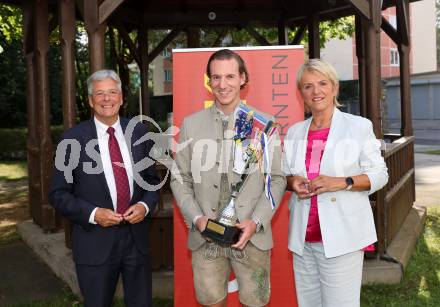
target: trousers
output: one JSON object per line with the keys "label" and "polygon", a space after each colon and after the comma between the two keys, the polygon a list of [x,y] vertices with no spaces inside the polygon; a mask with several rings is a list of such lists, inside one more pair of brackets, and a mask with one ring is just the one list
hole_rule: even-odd
{"label": "trousers", "polygon": [[306,242],[304,248],[304,252],[301,256],[293,252],[293,266],[298,303],[299,307],[360,307],[360,294],[362,277],[363,259],[364,251],[358,251],[331,258],[326,258],[324,252],[323,244]]}

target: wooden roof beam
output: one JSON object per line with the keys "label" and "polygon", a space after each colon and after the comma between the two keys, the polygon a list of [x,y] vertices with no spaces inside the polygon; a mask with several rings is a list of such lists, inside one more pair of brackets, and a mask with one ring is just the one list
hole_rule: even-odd
{"label": "wooden roof beam", "polygon": [[130,51],[138,65],[139,66],[140,66],[141,60],[139,54],[137,50],[138,50],[134,43],[130,37],[128,32],[124,26],[120,21],[115,21],[115,26],[118,31],[119,35],[120,35]]}
{"label": "wooden roof beam", "polygon": [[144,24],[143,21],[143,12],[139,11],[136,11],[125,6],[123,6],[115,12],[114,17],[113,15],[111,19],[116,19],[124,23],[135,27],[135,28],[139,28],[140,26]]}
{"label": "wooden roof beam", "polygon": [[100,4],[99,9],[99,22],[100,24],[107,20],[110,15],[125,1],[123,0],[105,0],[104,2]]}
{"label": "wooden roof beam", "polygon": [[211,47],[217,47],[221,44],[220,43],[224,38],[227,34],[228,33],[228,29],[223,29],[219,34],[214,42],[212,43]]}
{"label": "wooden roof beam", "polygon": [[306,20],[311,13],[318,15],[320,20],[322,21],[339,19],[339,18],[351,15],[353,15],[353,6],[350,1],[350,4],[343,5],[339,7],[326,10],[318,10],[320,11],[313,10],[309,10],[305,11],[304,9],[304,14],[300,14],[293,17],[286,17],[286,24],[290,26],[294,26],[302,22],[305,18]]}
{"label": "wooden roof beam", "polygon": [[252,27],[250,26],[246,26],[245,28],[247,31],[258,43],[259,44],[263,46],[269,46],[271,45],[264,36],[263,36]]}
{"label": "wooden roof beam", "polygon": [[347,12],[352,11],[353,11],[353,6],[349,4],[334,8],[333,8],[326,10],[318,10],[314,12],[319,15],[321,21],[322,20],[327,20],[337,19],[343,16],[348,16]]}
{"label": "wooden roof beam", "polygon": [[369,19],[371,19],[371,15],[368,1],[366,0],[346,0],[346,2],[351,3],[356,10],[366,18]]}
{"label": "wooden roof beam", "polygon": [[148,55],[148,63],[151,63],[164,49],[172,40],[178,36],[183,29],[182,25],[175,28],[160,42]]}
{"label": "wooden roof beam", "polygon": [[307,22],[305,19],[304,22],[299,26],[298,27],[294,37],[290,43],[288,44],[291,45],[298,45],[303,37],[307,28]]}
{"label": "wooden roof beam", "polygon": [[382,16],[382,22],[381,27],[384,32],[391,38],[396,45],[399,45],[401,42],[401,38],[396,29]]}
{"label": "wooden roof beam", "polygon": [[269,11],[248,11],[244,12],[225,10],[221,10],[217,11],[213,10],[214,11],[193,11],[169,13],[163,12],[160,13],[150,12],[143,15],[144,24],[149,27],[163,27],[177,25],[206,26],[210,26],[222,24],[231,24],[236,25],[238,21],[243,24],[258,22],[269,22],[275,24],[275,21],[283,18],[285,14],[281,11],[277,10]]}

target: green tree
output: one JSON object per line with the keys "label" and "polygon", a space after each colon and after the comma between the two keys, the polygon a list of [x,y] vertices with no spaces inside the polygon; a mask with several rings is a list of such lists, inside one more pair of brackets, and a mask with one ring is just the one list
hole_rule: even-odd
{"label": "green tree", "polygon": [[0,92],[0,128],[26,126],[25,72],[22,48],[22,16],[20,10],[6,5],[0,5],[0,44],[1,48],[0,59]]}
{"label": "green tree", "polygon": [[[0,55],[0,95],[0,127],[26,127],[26,71],[23,52],[23,19],[21,10],[11,6],[0,4],[0,44],[2,51]],[[48,52],[49,64],[48,68],[50,84],[49,89],[49,97],[51,105],[51,124],[58,125],[62,123],[62,115],[60,75],[61,68],[60,66],[59,33],[57,28],[51,34],[49,38],[49,50]]]}
{"label": "green tree", "polygon": [[75,45],[75,57],[76,79],[76,97],[77,115],[78,121],[84,120],[90,117],[90,108],[88,102],[88,98],[86,81],[89,75],[89,63],[88,42],[84,24],[78,21],[77,26]]}
{"label": "green tree", "polygon": [[0,41],[0,45],[4,45],[2,46],[3,48],[5,44],[10,43],[16,40],[20,40],[22,36],[22,16],[20,10],[10,6],[6,5],[0,5],[0,32],[2,36],[2,40]]}

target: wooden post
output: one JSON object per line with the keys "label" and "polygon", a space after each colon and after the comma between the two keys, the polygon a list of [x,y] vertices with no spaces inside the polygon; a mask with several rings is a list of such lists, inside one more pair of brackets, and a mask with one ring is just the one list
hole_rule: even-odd
{"label": "wooden post", "polygon": [[400,61],[400,85],[401,107],[401,123],[402,121],[401,132],[401,136],[409,136],[413,135],[413,131],[411,117],[412,119],[411,101],[410,62],[409,58],[410,54],[410,41],[408,36],[410,23],[409,22],[409,5],[408,0],[403,0],[396,5],[397,13],[399,17],[397,21],[398,33],[404,37],[400,40],[400,44],[398,46]]}
{"label": "wooden post", "polygon": [[358,71],[359,93],[359,105],[360,115],[364,117],[367,115],[366,106],[366,94],[367,90],[366,88],[365,51],[365,44],[361,21],[362,17],[358,14],[356,14],[355,19],[355,27],[356,49],[356,53],[358,64]]}
{"label": "wooden post", "polygon": [[278,44],[281,45],[288,45],[288,30],[285,23],[285,20],[280,20],[278,23]]}
{"label": "wooden post", "polygon": [[320,58],[320,48],[319,27],[319,17],[316,15],[312,15],[308,17],[308,35],[309,53],[309,57],[310,59],[315,58]]}
{"label": "wooden post", "polygon": [[411,117],[412,119],[411,100],[411,93],[410,70],[410,63],[409,59],[410,49],[409,47],[402,44],[398,46],[400,61],[400,85],[401,107],[401,119],[402,123],[401,130],[401,136],[409,136],[413,135],[413,131]]}
{"label": "wooden post", "polygon": [[23,48],[26,64],[26,91],[27,113],[27,126],[28,130],[27,141],[28,182],[29,190],[29,209],[31,217],[38,224],[40,224],[41,208],[40,170],[39,166],[40,152],[37,136],[38,123],[37,108],[35,72],[34,56],[35,44],[34,30],[35,8],[35,3],[32,1],[28,1],[23,4]]}
{"label": "wooden post", "polygon": [[105,57],[104,46],[105,40],[104,33],[105,35],[106,26],[105,22],[99,24],[99,0],[83,0],[84,12],[84,18],[86,29],[88,35],[89,41],[90,74],[105,67]]}
{"label": "wooden post", "polygon": [[[61,33],[60,41],[61,40],[62,55],[61,59],[62,63],[62,91],[63,113],[63,122],[65,130],[73,127],[76,123],[76,100],[75,89],[76,91],[75,80],[74,52],[75,44],[75,0],[59,0],[59,21]],[[66,218],[62,219],[64,225],[65,241],[66,246],[70,248],[72,247],[71,239],[72,225]]]}
{"label": "wooden post", "polygon": [[39,162],[40,174],[41,206],[40,226],[45,230],[50,230],[55,228],[55,212],[48,202],[48,189],[51,172],[53,165],[53,150],[50,129],[50,114],[49,91],[48,62],[48,21],[49,17],[48,10],[48,0],[35,0],[35,37],[36,41],[35,48],[36,80],[36,91],[38,115],[38,146],[40,150],[40,158]]}
{"label": "wooden post", "polygon": [[[381,78],[380,55],[380,33],[381,11],[381,0],[372,0],[369,2],[370,14],[370,20],[363,16],[361,21],[365,40],[364,48],[365,54],[365,64],[366,110],[366,115],[372,122],[375,135],[378,139],[382,139],[381,114],[381,106],[380,102],[381,96]],[[378,255],[383,255],[386,251],[386,238],[387,232],[386,228],[387,220],[387,211],[384,192],[381,190],[376,193],[376,207],[377,213],[376,228],[378,239]]]}
{"label": "wooden post", "polygon": [[380,33],[381,11],[381,0],[372,0],[369,2],[371,15],[371,20],[363,18],[363,28],[365,35],[365,63],[368,63],[365,68],[366,72],[366,88],[368,89],[366,92],[366,107],[367,117],[372,121],[375,134],[378,139],[382,139],[381,114],[381,78],[380,55]]}
{"label": "wooden post", "polygon": [[64,130],[73,127],[76,123],[76,98],[75,93],[76,89],[75,84],[75,65],[74,67],[75,55],[74,51],[75,45],[75,0],[59,0],[59,11],[61,34],[62,60],[62,90],[63,112],[63,116]]}
{"label": "wooden post", "polygon": [[142,114],[148,116],[150,115],[150,106],[149,93],[148,82],[149,74],[148,69],[149,65],[148,44],[148,28],[143,25],[138,29],[139,41],[140,66],[141,86],[141,92],[142,110]]}
{"label": "wooden post", "polygon": [[187,44],[188,48],[198,48],[200,45],[200,30],[197,28],[190,28],[186,30],[187,36]]}

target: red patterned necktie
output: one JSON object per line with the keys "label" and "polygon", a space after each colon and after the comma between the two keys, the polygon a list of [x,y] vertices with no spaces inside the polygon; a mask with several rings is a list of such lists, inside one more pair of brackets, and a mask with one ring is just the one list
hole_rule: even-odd
{"label": "red patterned necktie", "polygon": [[109,133],[109,139],[108,144],[111,161],[115,182],[117,193],[117,213],[123,214],[127,210],[129,206],[130,196],[130,192],[127,174],[125,169],[123,160],[119,145],[114,133],[115,133],[115,129],[112,127],[107,128],[107,133]]}

